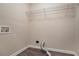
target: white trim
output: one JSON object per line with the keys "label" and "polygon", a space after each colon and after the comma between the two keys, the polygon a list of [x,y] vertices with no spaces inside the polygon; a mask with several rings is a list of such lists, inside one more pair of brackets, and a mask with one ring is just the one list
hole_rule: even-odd
{"label": "white trim", "polygon": [[[55,51],[65,53],[72,54],[76,56],[77,56],[77,53],[73,51],[66,50],[62,50],[53,48],[46,48],[50,51]],[[20,53],[24,51],[26,49],[30,47],[36,48],[39,49],[41,48],[38,46],[32,45],[28,45],[28,46],[21,49],[22,50],[17,51],[9,56],[15,56]]]}
{"label": "white trim", "polygon": [[10,55],[11,56],[15,56],[22,52],[26,49],[30,47],[28,46],[26,47],[25,47],[17,51]]}

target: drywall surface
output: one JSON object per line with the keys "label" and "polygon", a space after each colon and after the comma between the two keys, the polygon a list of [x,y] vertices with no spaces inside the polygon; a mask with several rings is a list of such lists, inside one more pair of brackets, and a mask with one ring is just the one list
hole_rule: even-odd
{"label": "drywall surface", "polygon": [[[68,4],[30,4],[30,9],[32,13],[41,13],[39,14],[35,14],[30,16],[30,21],[29,19],[30,26],[29,24],[30,29],[29,32],[30,32],[29,36],[30,44],[35,45],[39,45],[41,44],[36,44],[35,42],[36,40],[40,41],[45,40],[46,42],[47,47],[55,48],[62,49],[70,50],[74,51],[73,47],[75,40],[74,41],[75,37],[75,34],[74,36],[75,32],[74,27],[75,26],[74,23],[74,17],[73,19],[74,15],[73,17],[74,13],[73,15],[74,9],[75,8],[70,9],[66,9],[62,10],[61,11],[61,7],[62,8],[70,6],[71,7],[72,7],[70,3],[70,5]],[[46,8],[48,8],[47,11],[50,11],[49,10],[49,8],[51,8],[58,10],[59,11],[57,11],[47,12],[47,14],[47,15],[43,13],[46,13],[45,7]],[[60,7],[60,10],[56,9],[56,7],[57,9],[58,7],[59,9]],[[54,12],[58,14],[56,14],[52,13]],[[45,11],[41,11],[44,10],[45,10]]]}
{"label": "drywall surface", "polygon": [[[10,26],[11,30],[11,33],[3,33],[5,34],[0,33],[0,56],[10,55],[15,52],[24,47],[31,44],[34,45],[39,45],[41,44],[36,44],[35,42],[36,40],[40,41],[45,40],[46,42],[46,46],[48,47],[62,49],[70,50],[75,51],[79,54],[79,47],[78,49],[79,42],[79,38],[78,40],[79,36],[78,37],[79,33],[79,19],[78,21],[79,17],[79,13],[78,9],[79,11],[79,6],[77,6],[76,13],[76,20],[75,22],[74,15],[74,8],[61,10],[62,9],[65,7],[70,7],[68,8],[72,7],[72,4],[59,4],[61,3],[53,4],[55,3],[51,4],[52,3],[48,4],[49,3],[45,4],[41,4],[43,3],[37,4],[37,3],[35,4],[28,4],[30,5],[26,4],[0,4],[0,25],[6,25]],[[39,14],[34,14],[28,17],[28,15],[29,14],[25,13],[29,11],[29,8],[32,13],[37,13]],[[60,10],[58,11],[54,11],[51,9]],[[51,12],[48,12],[49,11]]]}
{"label": "drywall surface", "polygon": [[76,7],[76,13],[75,26],[75,42],[74,49],[77,53],[79,56],[79,5],[77,6]]}
{"label": "drywall surface", "polygon": [[2,56],[6,55],[10,55],[20,49],[26,46],[27,46],[28,42],[27,38],[28,40],[28,17],[26,15],[26,11],[28,11],[28,4],[18,4],[20,3],[16,4],[14,4],[10,3],[12,4],[7,3],[3,4],[4,3],[0,4],[0,25],[6,25],[10,26],[11,30],[11,33],[3,33],[5,34],[0,33],[0,57],[2,54]]}

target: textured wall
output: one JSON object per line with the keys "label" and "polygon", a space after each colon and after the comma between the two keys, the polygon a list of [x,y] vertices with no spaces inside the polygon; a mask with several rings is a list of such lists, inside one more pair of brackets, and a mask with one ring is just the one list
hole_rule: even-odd
{"label": "textured wall", "polygon": [[27,10],[28,12],[28,4],[0,4],[0,25],[9,25],[11,28],[11,33],[5,34],[7,33],[1,34],[0,32],[0,55],[10,55],[16,51],[26,46],[27,46],[28,42],[28,18],[25,13]]}
{"label": "textured wall", "polygon": [[[74,25],[75,27],[74,22],[74,11],[75,13],[74,7],[71,7],[74,5],[70,4],[30,4],[30,8],[32,15],[30,17],[30,29],[29,33],[30,32],[29,36],[30,42],[30,44],[36,45],[35,41],[37,40],[42,41],[40,40],[44,40],[46,41],[46,45],[49,47],[61,49],[65,49],[74,51],[73,47],[74,43],[75,39],[74,41],[75,35],[74,36],[75,32],[74,28],[75,30]],[[54,11],[52,11],[50,10],[54,9]],[[44,9],[46,8],[47,8],[46,10]],[[47,12],[50,11],[51,11],[52,12]],[[65,8],[67,9],[62,9]],[[39,14],[34,14],[37,13]],[[42,10],[44,10],[46,11],[44,11]],[[43,13],[45,12],[45,14]]]}
{"label": "textured wall", "polygon": [[[44,4],[40,3],[42,4],[29,4],[29,7],[28,4],[0,4],[0,25],[7,25],[11,26],[11,33],[5,34],[7,33],[1,34],[0,32],[0,55],[9,55],[22,48],[28,45],[29,44],[35,45],[39,45],[40,44],[36,44],[35,41],[37,40],[42,41],[40,40],[45,40],[46,42],[47,47],[62,49],[72,50],[77,52],[78,54],[79,52],[79,47],[78,49],[79,42],[78,37],[79,39],[78,33],[79,35],[79,28],[78,30],[79,26],[78,27],[79,23],[79,20],[78,22],[79,17],[78,13],[79,7],[77,7],[76,18],[76,22],[75,19],[74,14],[75,10],[73,9],[75,9],[73,5],[71,4]],[[35,14],[31,14],[29,18],[28,17],[25,13],[29,11],[29,8],[32,13],[37,13]],[[65,8],[67,9],[64,9]]]}
{"label": "textured wall", "polygon": [[76,8],[76,13],[75,26],[75,42],[74,49],[78,54],[79,56],[79,5],[77,5]]}

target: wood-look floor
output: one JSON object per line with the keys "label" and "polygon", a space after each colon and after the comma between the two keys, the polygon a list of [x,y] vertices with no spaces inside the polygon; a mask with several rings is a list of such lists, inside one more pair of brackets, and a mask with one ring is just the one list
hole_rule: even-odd
{"label": "wood-look floor", "polygon": [[[16,56],[47,56],[46,52],[39,49],[33,48],[29,47],[31,48],[29,48],[25,50]],[[53,51],[48,51],[50,52],[52,56],[75,56],[72,54],[63,53],[59,52]]]}

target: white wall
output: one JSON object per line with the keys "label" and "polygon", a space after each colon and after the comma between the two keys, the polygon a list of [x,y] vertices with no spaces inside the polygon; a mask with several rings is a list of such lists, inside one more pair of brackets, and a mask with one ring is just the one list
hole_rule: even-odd
{"label": "white wall", "polygon": [[[64,15],[59,13],[58,17],[57,15],[50,14],[52,15],[46,15],[46,19],[44,16],[44,13],[42,13],[38,16],[35,15],[31,17],[30,18],[28,22],[28,16],[24,13],[29,11],[29,7],[31,11],[32,10],[36,10],[41,9],[41,11],[38,12],[43,12],[42,9],[45,8],[47,8],[52,7],[53,9],[67,7],[67,6],[71,6],[71,3],[70,5],[68,4],[30,4],[28,7],[28,4],[0,4],[0,25],[10,25],[11,27],[12,33],[6,34],[7,33],[3,34],[0,33],[0,55],[9,55],[22,48],[28,45],[29,44],[35,45],[39,45],[40,44],[36,44],[35,41],[37,40],[42,41],[40,40],[45,40],[47,45],[47,47],[57,48],[60,49],[64,49],[76,51],[79,55],[79,47],[78,49],[79,42],[78,37],[79,39],[79,25],[78,27],[79,23],[79,14],[78,16],[79,10],[78,12],[79,8],[79,7],[77,7],[76,18],[76,22],[75,19],[72,17],[68,18],[66,17],[60,18],[62,17],[59,17]],[[69,11],[65,10],[67,12],[63,14],[71,13],[71,14],[75,11],[73,10]],[[59,11],[62,12],[64,11]],[[54,17],[56,18],[53,18]]]}
{"label": "white wall", "polygon": [[76,13],[75,26],[75,44],[74,49],[78,54],[79,56],[79,5],[77,5],[76,8]]}
{"label": "white wall", "polygon": [[[73,8],[71,11],[68,11],[67,9],[65,10],[64,11],[64,14],[58,13],[60,14],[58,15],[53,15],[55,14],[47,15],[45,19],[44,16],[42,13],[38,16],[34,15],[36,16],[31,16],[30,21],[30,31],[28,32],[30,32],[29,36],[30,42],[30,44],[36,45],[35,41],[37,40],[42,41],[40,40],[45,40],[48,47],[56,48],[61,49],[71,50],[74,51],[73,47],[75,40],[74,41],[75,37],[74,33],[75,35],[75,29],[74,31],[75,27],[74,29],[75,24],[74,26],[74,20],[73,16],[70,17],[69,15],[70,18],[66,17],[66,15],[64,17],[60,17],[63,16],[65,14],[70,13],[72,16],[73,14],[72,13],[74,12]],[[68,4],[30,4],[30,10],[38,10],[38,9],[42,10],[43,8],[47,8],[52,7],[54,9],[59,8],[63,8],[69,6],[71,6],[71,3],[70,5]],[[59,11],[62,12],[63,12],[63,11]],[[54,10],[53,12],[55,12]],[[53,18],[54,17],[56,18]],[[59,17],[61,18],[58,18]],[[66,11],[66,13],[65,12]]]}
{"label": "white wall", "polygon": [[0,56],[3,55],[10,55],[16,51],[28,45],[28,17],[26,15],[26,11],[28,11],[28,4],[18,4],[20,3],[16,4],[7,4],[9,3],[3,4],[4,3],[0,4],[0,25],[7,25],[11,26],[11,32],[13,33],[5,34],[7,33],[3,34],[0,33]]}

